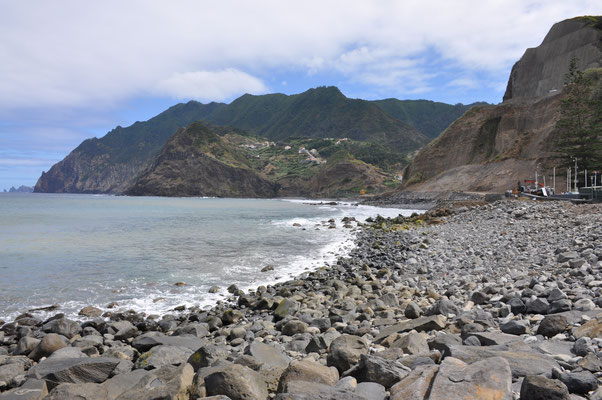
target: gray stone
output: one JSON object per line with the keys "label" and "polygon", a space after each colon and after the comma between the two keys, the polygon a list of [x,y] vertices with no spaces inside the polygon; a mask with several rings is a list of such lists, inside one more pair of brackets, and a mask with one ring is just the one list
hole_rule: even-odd
{"label": "gray stone", "polygon": [[549,313],[549,308],[550,306],[547,300],[542,298],[537,298],[529,303],[527,306],[527,313],[534,314],[538,314],[545,315]]}
{"label": "gray stone", "polygon": [[292,361],[282,374],[280,378],[277,391],[281,393],[287,392],[289,382],[302,380],[300,381],[316,382],[332,386],[336,384],[339,378],[339,374],[336,368],[327,367],[315,362],[307,360],[301,361]]}
{"label": "gray stone", "polygon": [[289,321],[284,325],[282,329],[282,333],[283,335],[292,336],[299,333],[304,333],[307,329],[307,324],[301,321],[297,320],[292,320],[290,321]]}
{"label": "gray stone", "polygon": [[45,324],[42,328],[43,331],[49,333],[55,333],[66,337],[70,339],[81,331],[80,324],[75,321],[70,320],[65,318],[61,318],[49,322]]}
{"label": "gray stone", "polygon": [[511,298],[507,303],[511,308],[511,312],[516,315],[523,314],[527,312],[527,308],[523,301],[519,298],[514,297],[516,298]]}
{"label": "gray stone", "polygon": [[390,392],[391,396],[391,400],[422,400],[426,398],[432,384],[433,379],[438,371],[439,367],[438,365],[424,365],[418,367],[402,380],[391,387]]}
{"label": "gray stone", "polygon": [[44,337],[35,349],[29,354],[29,358],[34,359],[32,360],[37,361],[41,358],[50,356],[54,351],[67,346],[67,342],[66,338],[55,333],[50,333]]}
{"label": "gray stone", "polygon": [[275,347],[261,342],[255,339],[245,350],[245,353],[252,356],[266,367],[281,368],[286,368],[290,362],[290,358],[285,355],[283,351]]}
{"label": "gray stone", "polygon": [[356,378],[358,382],[375,382],[387,388],[389,388],[401,380],[409,374],[410,369],[399,362],[385,359],[376,355],[372,355],[362,354],[359,363],[354,367],[348,370],[345,374]]}
{"label": "gray stone", "polygon": [[541,322],[537,331],[537,333],[547,337],[552,337],[556,335],[565,331],[568,326],[568,322],[566,317],[561,315],[547,315]]}
{"label": "gray stone", "polygon": [[179,327],[173,332],[172,336],[188,335],[192,335],[201,338],[207,336],[209,333],[209,328],[208,324],[204,323],[190,323]]}
{"label": "gray stone", "polygon": [[247,367],[236,364],[232,364],[219,371],[215,372],[205,377],[205,384],[208,396],[217,395],[224,395],[229,397],[233,400],[238,400],[255,399],[262,400],[267,399],[268,395],[267,385],[261,375]]}
{"label": "gray stone", "polygon": [[437,334],[434,338],[429,340],[428,343],[429,349],[433,350],[437,350],[443,352],[447,348],[452,345],[462,345],[462,340],[459,335],[444,333],[442,334]]}
{"label": "gray stone", "polygon": [[424,314],[428,316],[437,315],[442,315],[446,316],[449,314],[458,314],[458,308],[453,302],[446,298],[441,298],[429,309]]}
{"label": "gray stone", "polygon": [[62,383],[101,383],[108,379],[112,372],[118,364],[119,360],[112,358],[99,357],[96,358],[58,359],[46,359],[28,371],[27,376],[33,378],[46,380],[50,388]]}
{"label": "gray stone", "polygon": [[569,252],[560,253],[557,258],[557,262],[561,263],[566,262],[570,260],[575,259],[579,257],[579,254],[575,251],[567,251]]}
{"label": "gray stone", "polygon": [[595,309],[596,307],[593,301],[589,299],[580,299],[573,303],[573,307],[575,310],[582,311],[591,311]]}
{"label": "gray stone", "polygon": [[422,334],[414,332],[409,333],[404,335],[395,341],[391,346],[393,348],[401,348],[404,352],[404,353],[412,355],[425,354],[429,352],[429,346],[426,339]]}
{"label": "gray stone", "polygon": [[[192,368],[189,364],[184,364],[178,367],[172,366],[167,366],[152,371],[147,375],[142,376],[136,384],[119,395],[115,400],[189,400],[189,396],[188,391],[192,384],[194,376],[194,372]],[[132,379],[137,379],[137,376]]]}
{"label": "gray stone", "polygon": [[587,337],[582,337],[577,340],[574,345],[573,349],[574,353],[578,356],[585,356],[589,353],[594,353],[595,351],[594,347],[593,347],[591,339]]}
{"label": "gray stone", "polygon": [[91,306],[86,306],[79,311],[78,315],[85,316],[91,318],[100,317],[102,314],[102,310],[98,308]]}
{"label": "gray stone", "polygon": [[16,386],[12,384],[18,376],[24,375],[25,371],[23,365],[19,363],[7,363],[9,364],[0,365],[0,381],[7,383],[11,387]]}
{"label": "gray stone", "polygon": [[132,346],[141,352],[147,351],[155,346],[162,345],[184,347],[194,351],[207,344],[207,341],[199,338],[188,336],[167,336],[158,332],[154,332],[142,335],[141,335],[132,341]]}
{"label": "gray stone", "polygon": [[530,375],[525,377],[522,383],[520,391],[520,400],[570,400],[568,389],[561,381],[554,379],[550,379],[542,376],[534,375]]}
{"label": "gray stone", "polygon": [[89,357],[85,354],[84,354],[80,348],[72,347],[64,347],[59,349],[51,354],[48,358],[49,359],[82,358]]}
{"label": "gray stone", "polygon": [[201,347],[194,352],[188,359],[188,363],[191,364],[195,372],[201,368],[210,366],[217,362],[217,361],[224,360],[230,355],[226,347],[218,345],[207,345]]}
{"label": "gray stone", "polygon": [[0,400],[42,400],[48,393],[46,382],[42,380],[32,379],[27,379],[24,384],[17,388],[1,393],[0,394]]}
{"label": "gray stone", "polygon": [[404,312],[404,315],[406,318],[413,319],[419,318],[422,313],[422,311],[419,306],[415,303],[411,302],[407,304],[407,305]]}
{"label": "gray stone", "polygon": [[64,383],[55,387],[43,400],[63,400],[67,399],[88,400],[104,400],[108,399],[108,393],[107,389],[99,384],[93,383],[82,383],[78,384],[68,383]]}
{"label": "gray stone", "polygon": [[13,355],[28,355],[38,346],[41,341],[40,339],[34,338],[29,336],[25,336],[18,341],[16,349],[13,351]]}
{"label": "gray stone", "polygon": [[529,330],[530,324],[528,320],[511,320],[505,323],[500,324],[500,330],[506,334],[519,335],[526,334]]}
{"label": "gray stone", "polygon": [[462,361],[452,357],[444,358],[434,380],[429,400],[441,400],[470,398],[475,399],[489,399],[512,400],[512,377],[510,366],[506,360],[500,357],[494,357],[467,364]]}
{"label": "gray stone", "polygon": [[274,319],[277,321],[284,319],[286,316],[290,316],[294,314],[299,308],[299,304],[295,301],[287,298],[287,299],[282,300],[274,311]]}
{"label": "gray stone", "polygon": [[135,368],[152,369],[156,369],[170,365],[180,365],[186,363],[193,353],[193,351],[185,347],[159,345],[152,348],[148,351],[140,355],[135,364]]}
{"label": "gray stone", "polygon": [[482,346],[488,346],[501,345],[511,343],[520,340],[520,338],[518,338],[514,335],[502,333],[494,332],[476,332],[469,335],[477,338]]}
{"label": "gray stone", "polygon": [[579,372],[564,372],[560,374],[560,380],[565,384],[568,389],[570,393],[581,394],[586,394],[590,391],[596,390],[598,387],[598,383],[596,378],[591,372],[587,371],[583,371]]}
{"label": "gray stone", "polygon": [[441,315],[434,315],[405,321],[395,325],[386,328],[380,331],[380,332],[375,338],[375,342],[377,343],[394,333],[408,332],[412,330],[421,331],[428,331],[445,329],[446,323],[446,317]]}
{"label": "gray stone", "polygon": [[496,349],[497,346],[479,347],[456,345],[452,345],[444,351],[444,357],[452,356],[467,363],[473,363],[486,358],[495,357],[501,357],[507,360],[510,366],[513,377],[523,377],[529,375],[543,375],[547,377],[552,377],[552,369],[560,367],[556,361],[549,356],[539,353],[533,352],[528,346],[518,347],[514,350],[506,350]]}
{"label": "gray stone", "polygon": [[356,395],[372,400],[386,400],[387,396],[385,388],[380,384],[373,382],[362,382],[357,385],[355,392]]}
{"label": "gray stone", "polygon": [[340,373],[342,373],[358,363],[362,354],[367,354],[369,349],[367,342],[361,337],[349,335],[341,335],[332,342],[329,349],[329,353],[327,357],[327,365],[336,367]]}
{"label": "gray stone", "polygon": [[279,394],[275,397],[275,400],[370,400],[353,392],[340,388],[318,383],[302,381],[291,381],[288,386],[288,392]]}

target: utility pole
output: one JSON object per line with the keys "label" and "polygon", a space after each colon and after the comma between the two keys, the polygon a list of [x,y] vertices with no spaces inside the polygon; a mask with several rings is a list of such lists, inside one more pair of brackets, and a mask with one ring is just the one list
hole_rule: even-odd
{"label": "utility pole", "polygon": [[577,164],[577,158],[575,158],[575,165],[574,182],[574,191],[575,193],[578,192],[577,183],[578,185],[578,177],[577,173],[578,169]]}

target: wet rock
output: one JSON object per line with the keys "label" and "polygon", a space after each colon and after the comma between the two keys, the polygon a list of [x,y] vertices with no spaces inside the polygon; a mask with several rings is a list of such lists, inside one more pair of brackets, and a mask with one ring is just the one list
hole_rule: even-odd
{"label": "wet rock", "polygon": [[494,357],[467,364],[453,357],[444,359],[434,380],[429,400],[460,399],[462,398],[512,400],[512,375],[507,360],[499,357]]}
{"label": "wet rock", "polygon": [[359,362],[361,355],[368,353],[369,347],[364,338],[345,334],[337,338],[331,343],[327,360],[327,365],[336,367],[339,371],[341,373],[347,370]]}
{"label": "wet rock", "polygon": [[267,385],[259,373],[241,365],[233,364],[219,371],[215,372],[205,377],[205,384],[208,396],[217,395],[224,395],[229,397],[233,400],[260,399],[260,400],[267,399],[268,395]]}
{"label": "wet rock", "polygon": [[534,375],[530,375],[525,377],[522,383],[520,391],[520,400],[570,400],[568,389],[561,381],[554,379],[550,379],[542,376]]}

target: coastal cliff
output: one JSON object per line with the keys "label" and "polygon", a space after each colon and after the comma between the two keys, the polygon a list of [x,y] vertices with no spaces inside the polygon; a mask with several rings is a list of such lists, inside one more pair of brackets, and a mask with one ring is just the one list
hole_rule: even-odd
{"label": "coastal cliff", "polygon": [[[554,132],[561,113],[562,102],[568,94],[561,89],[572,58],[578,57],[579,68],[599,67],[602,63],[602,17],[580,17],[557,23],[552,28],[540,47],[526,51],[524,56],[515,65],[510,76],[504,102],[495,106],[482,106],[474,107],[457,120],[436,139],[420,151],[406,169],[404,175],[405,189],[419,191],[438,191],[455,190],[485,192],[501,192],[515,187],[519,180],[534,179],[536,171],[549,179],[554,167],[558,167],[556,185],[560,189],[565,185],[565,167],[554,158]],[[599,81],[599,73],[594,74],[594,78]]]}

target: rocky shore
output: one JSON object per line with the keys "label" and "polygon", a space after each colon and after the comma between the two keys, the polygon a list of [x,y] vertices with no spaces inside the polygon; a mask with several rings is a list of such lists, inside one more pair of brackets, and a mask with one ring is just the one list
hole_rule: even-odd
{"label": "rocky shore", "polygon": [[418,217],[387,219],[377,218],[364,224],[347,219],[340,222],[357,227],[357,248],[337,263],[302,275],[294,280],[246,292],[230,286],[231,296],[209,310],[179,307],[170,315],[148,316],[132,312],[104,312],[89,306],[81,311],[82,321],[72,321],[59,314],[43,322],[32,313],[25,313],[12,322],[0,323],[0,399],[228,399],[331,400],[474,399],[602,399],[602,389],[598,389],[602,368],[602,205],[500,201],[484,205],[434,209]]}

